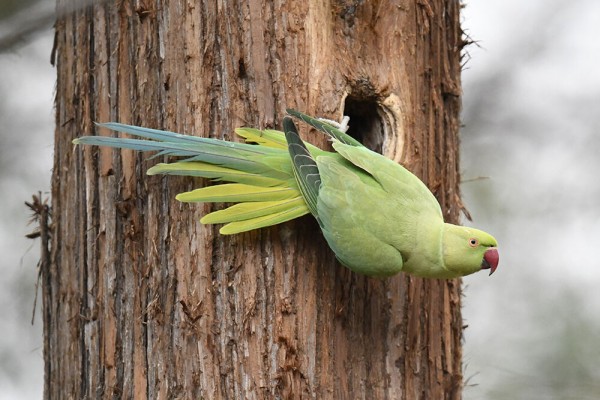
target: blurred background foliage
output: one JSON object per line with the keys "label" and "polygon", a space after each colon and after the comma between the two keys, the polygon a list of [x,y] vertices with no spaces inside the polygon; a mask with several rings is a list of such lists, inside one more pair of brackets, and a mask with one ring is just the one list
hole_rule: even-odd
{"label": "blurred background foliage", "polygon": [[[22,46],[26,45],[40,35],[48,34],[55,20],[55,0],[3,0],[0,3],[0,54],[8,52],[13,52]],[[81,0],[82,4],[89,0]]]}
{"label": "blurred background foliage", "polygon": [[39,0],[13,1],[1,0],[0,6],[0,141],[0,248],[0,325],[2,329],[0,337],[0,399],[38,399],[42,397],[43,379],[42,324],[38,308],[34,326],[31,324],[39,255],[39,241],[27,240],[24,235],[34,230],[34,226],[27,224],[31,214],[23,202],[30,201],[33,194],[41,190],[46,198],[49,194],[52,163],[53,123],[53,103],[55,72],[49,62],[53,36],[51,17],[54,0]]}
{"label": "blurred background foliage", "polygon": [[477,226],[494,233],[500,242],[501,258],[499,269],[492,279],[480,274],[465,279],[464,317],[466,322],[464,356],[466,385],[464,399],[600,399],[600,259],[595,255],[600,242],[600,181],[598,177],[600,141],[600,3],[592,0],[519,2],[511,1],[469,1],[464,11],[463,27],[477,44],[468,47],[463,75],[462,158],[464,201],[472,213]]}
{"label": "blurred background foliage", "polygon": [[[465,399],[600,399],[600,260],[597,255],[600,244],[600,133],[600,2],[593,0],[532,0],[525,2],[514,0],[465,1],[463,28],[475,43],[465,49],[462,145],[463,196],[477,226],[494,233],[500,242],[501,264],[493,278],[480,273],[464,279],[465,346],[464,351]],[[0,310],[0,399],[37,399],[41,397],[43,368],[40,312],[30,325],[40,244],[23,237],[34,228],[27,225],[30,214],[23,203],[39,190],[48,195],[52,167],[54,71],[49,62],[53,36],[52,25],[54,0],[3,0],[0,4],[0,191]]]}
{"label": "blurred background foliage", "polygon": [[11,17],[18,12],[40,1],[41,0],[4,0],[0,6],[0,20]]}

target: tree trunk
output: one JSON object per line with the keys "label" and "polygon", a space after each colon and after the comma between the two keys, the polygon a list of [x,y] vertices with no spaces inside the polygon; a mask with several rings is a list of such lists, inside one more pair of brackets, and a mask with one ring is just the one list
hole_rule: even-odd
{"label": "tree trunk", "polygon": [[[205,180],[144,175],[156,161],[131,151],[73,147],[72,138],[98,132],[92,121],[115,121],[234,141],[234,127],[279,128],[287,106],[313,115],[339,119],[344,113],[351,116],[351,133],[369,146],[406,165],[427,183],[441,202],[447,221],[457,221],[459,205],[458,146],[461,35],[458,0],[376,1],[205,1],[127,0],[75,10],[80,1],[58,0],[58,10],[71,9],[57,20],[55,51],[57,65],[56,124],[51,268],[45,272],[44,301],[45,331],[45,398],[258,399],[460,399],[462,386],[461,349],[460,280],[424,280],[401,275],[381,281],[354,274],[336,262],[312,217],[245,234],[220,236],[217,227],[201,225],[197,220],[213,206],[180,204],[174,195],[206,184]],[[328,146],[325,138],[299,124],[304,137],[317,145]]]}

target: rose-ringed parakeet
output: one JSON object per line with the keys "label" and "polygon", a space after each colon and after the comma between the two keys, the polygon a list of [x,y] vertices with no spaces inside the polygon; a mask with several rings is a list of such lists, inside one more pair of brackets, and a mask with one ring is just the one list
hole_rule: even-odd
{"label": "rose-ringed parakeet", "polygon": [[402,166],[385,157],[366,148],[359,142],[329,122],[312,118],[295,110],[287,110],[291,114],[331,137],[334,152],[325,151],[302,141],[291,118],[287,115],[283,121],[284,131],[239,128],[234,131],[247,143],[231,142],[115,123],[107,123],[98,125],[134,136],[140,139],[88,136],[76,139],[73,143],[133,149],[140,151],[158,151],[158,155],[183,157],[180,161],[156,165],[148,170],[148,175],[161,174],[196,176],[230,183],[208,186],[177,195],[176,199],[183,202],[215,202],[238,203],[227,208],[206,215],[199,220],[205,224],[225,224],[219,231],[223,234],[233,234],[282,223],[309,213],[316,218],[327,242],[341,263],[352,270],[369,276],[386,277],[402,271],[416,276],[434,278],[455,278],[486,269],[493,273],[497,267],[499,258],[496,241],[491,235],[476,229],[444,223],[439,203],[424,183]]}

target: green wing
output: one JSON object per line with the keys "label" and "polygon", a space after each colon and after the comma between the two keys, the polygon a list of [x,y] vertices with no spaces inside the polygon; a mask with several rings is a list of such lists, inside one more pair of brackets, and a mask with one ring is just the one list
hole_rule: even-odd
{"label": "green wing", "polygon": [[319,193],[317,208],[322,231],[329,245],[343,264],[355,271],[371,276],[389,276],[399,272],[414,255],[415,249],[419,249],[419,238],[429,238],[422,232],[429,232],[431,226],[434,231],[443,222],[441,210],[434,196],[420,180],[402,166],[366,148],[348,145],[335,140],[333,145],[339,157],[329,157],[321,156],[316,158],[322,181]]}
{"label": "green wing", "polygon": [[398,231],[402,229],[402,218],[396,218],[403,211],[394,205],[389,196],[375,180],[365,174],[361,170],[345,160],[331,157],[318,157],[317,160],[323,182],[319,193],[318,212],[322,231],[330,247],[342,264],[355,271],[366,275],[382,277],[394,275],[402,269],[403,261],[399,246],[403,239],[396,240]]}
{"label": "green wing", "polygon": [[442,217],[441,209],[437,200],[426,185],[417,177],[401,165],[383,156],[364,147],[360,148],[337,142],[333,142],[333,146],[337,153],[357,167],[369,174],[373,179],[379,183],[386,193],[392,196],[391,201],[397,203],[408,210],[409,209],[419,210],[421,212],[426,212],[436,216]]}
{"label": "green wing", "polygon": [[345,144],[352,146],[359,147],[364,147],[361,143],[347,134],[330,124],[317,119],[311,117],[298,111],[291,109],[285,110],[291,115],[300,119],[309,125],[322,132]]}
{"label": "green wing", "polygon": [[304,143],[299,136],[296,128],[291,118],[285,117],[283,121],[284,131],[288,145],[288,149],[292,163],[294,175],[301,192],[311,213],[318,218],[317,207],[317,201],[319,190],[321,183],[321,179],[317,165]]}

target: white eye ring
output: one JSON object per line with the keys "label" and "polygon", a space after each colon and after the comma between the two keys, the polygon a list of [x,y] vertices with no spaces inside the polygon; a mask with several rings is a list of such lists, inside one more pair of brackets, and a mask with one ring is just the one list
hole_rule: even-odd
{"label": "white eye ring", "polygon": [[479,244],[479,240],[476,238],[473,238],[469,239],[469,246],[473,247],[477,247]]}

